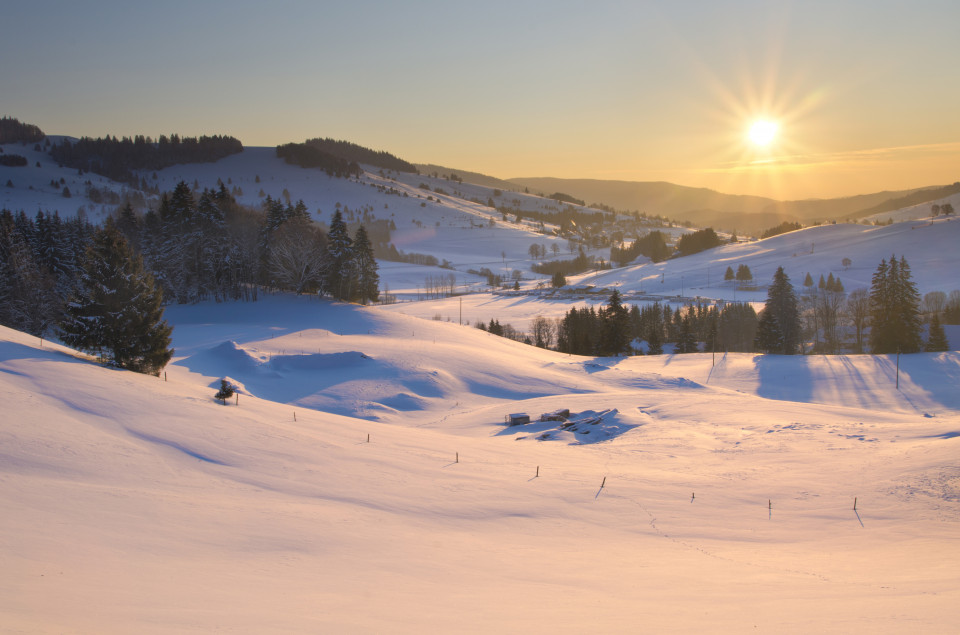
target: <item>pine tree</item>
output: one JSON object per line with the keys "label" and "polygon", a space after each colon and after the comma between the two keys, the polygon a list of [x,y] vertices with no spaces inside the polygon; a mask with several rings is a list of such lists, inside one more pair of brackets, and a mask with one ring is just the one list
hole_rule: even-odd
{"label": "pine tree", "polygon": [[360,224],[355,234],[353,245],[356,263],[357,281],[357,297],[361,303],[376,302],[379,296],[379,281],[378,268],[373,249],[364,226]]}
{"label": "pine tree", "polygon": [[889,262],[883,259],[873,275],[870,293],[870,347],[873,354],[911,353],[920,351],[922,346],[920,310],[920,297],[912,280],[909,265],[903,256],[898,262],[894,255]]}
{"label": "pine tree", "polygon": [[775,272],[773,284],[768,288],[768,296],[765,307],[760,316],[757,333],[757,348],[767,353],[788,354],[795,354],[800,344],[800,319],[797,299],[792,284],[781,266]]}
{"label": "pine tree", "polygon": [[219,391],[215,394],[215,398],[221,400],[225,406],[226,400],[234,395],[235,391],[234,387],[225,379],[221,379],[221,383]]}
{"label": "pine tree", "polygon": [[629,317],[629,311],[623,305],[619,291],[615,289],[612,293],[606,306],[599,311],[600,327],[600,337],[598,347],[598,354],[602,356],[617,356],[624,352],[628,349],[630,328]]}
{"label": "pine tree", "polygon": [[693,326],[690,312],[687,312],[681,320],[675,350],[677,354],[693,353],[698,351],[698,346]]}
{"label": "pine tree", "polygon": [[773,310],[765,308],[760,313],[757,326],[755,347],[761,351],[769,353],[776,353],[783,349],[783,336],[776,319]]}
{"label": "pine tree", "polygon": [[924,350],[927,352],[944,352],[949,350],[949,344],[943,327],[937,314],[933,314],[929,327],[929,336]]}
{"label": "pine tree", "polygon": [[655,313],[647,335],[648,351],[648,355],[659,355],[663,354],[663,334],[662,315],[658,310]]}
{"label": "pine tree", "polygon": [[116,366],[145,373],[158,374],[174,353],[169,347],[172,328],[163,320],[162,293],[151,275],[143,269],[142,259],[132,252],[118,229],[109,220],[106,227],[96,233],[93,242],[87,250],[87,261],[78,292],[68,304],[66,317],[61,326],[64,342],[79,349],[96,352]]}
{"label": "pine tree", "polygon": [[332,217],[328,234],[326,271],[324,277],[323,291],[338,300],[350,300],[353,295],[357,280],[355,265],[356,260],[354,255],[353,242],[349,235],[340,210],[338,208]]}
{"label": "pine tree", "polygon": [[725,281],[734,280],[735,276],[732,266],[728,266],[724,274],[724,279]]}

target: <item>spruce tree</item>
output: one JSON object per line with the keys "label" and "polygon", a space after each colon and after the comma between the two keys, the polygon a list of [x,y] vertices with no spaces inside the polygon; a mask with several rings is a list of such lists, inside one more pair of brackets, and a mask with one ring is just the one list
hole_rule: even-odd
{"label": "spruce tree", "polygon": [[357,283],[357,298],[361,303],[376,302],[379,295],[379,283],[378,266],[374,255],[374,251],[364,226],[360,225],[355,234],[353,246],[356,261]]}
{"label": "spruce tree", "polygon": [[898,269],[898,275],[895,279],[896,312],[898,323],[899,344],[901,352],[906,353],[919,352],[922,348],[920,301],[920,297],[915,284],[911,278],[911,271],[905,257],[901,256]]}
{"label": "spruce tree", "polygon": [[872,278],[869,301],[871,330],[869,339],[871,352],[875,354],[906,353],[918,352],[922,346],[919,304],[921,299],[911,278],[909,266],[903,256],[899,261],[892,255],[890,261],[882,260]]}
{"label": "spruce tree", "polygon": [[659,355],[663,354],[663,315],[657,304],[651,314],[651,319],[647,335],[648,351],[648,355]]}
{"label": "spruce tree", "polygon": [[630,329],[629,312],[622,303],[619,291],[615,289],[612,293],[606,306],[602,308],[599,314],[600,326],[600,337],[598,345],[598,354],[602,356],[617,356],[628,350]]}
{"label": "spruce tree", "polygon": [[773,310],[765,308],[760,312],[756,333],[755,348],[766,353],[776,353],[783,349],[783,336],[776,319]]}
{"label": "spruce tree", "polygon": [[925,352],[944,352],[949,350],[949,344],[945,334],[945,331],[940,321],[939,317],[936,313],[932,316],[929,328],[929,333],[928,340],[925,346]]}
{"label": "spruce tree", "polygon": [[698,346],[692,323],[691,315],[688,311],[683,317],[680,323],[677,341],[675,348],[675,352],[679,354],[693,353],[698,351]]}
{"label": "spruce tree", "polygon": [[800,319],[797,299],[792,284],[781,266],[775,272],[773,284],[768,288],[768,296],[765,307],[760,317],[757,334],[757,348],[767,353],[788,354],[795,354],[800,344]]}
{"label": "spruce tree", "polygon": [[113,365],[143,373],[158,374],[174,353],[169,347],[172,328],[163,320],[162,293],[151,275],[143,269],[142,258],[132,252],[119,230],[109,220],[106,227],[96,233],[87,252],[85,268],[80,280],[79,289],[67,306],[67,315],[61,327],[64,342],[79,349],[99,354]]}
{"label": "spruce tree", "polygon": [[332,217],[328,235],[326,271],[324,277],[323,291],[338,300],[350,300],[353,295],[357,280],[353,244],[339,208]]}
{"label": "spruce tree", "polygon": [[221,383],[219,391],[215,394],[215,398],[221,400],[225,406],[226,400],[234,395],[235,391],[233,386],[225,379],[221,379]]}

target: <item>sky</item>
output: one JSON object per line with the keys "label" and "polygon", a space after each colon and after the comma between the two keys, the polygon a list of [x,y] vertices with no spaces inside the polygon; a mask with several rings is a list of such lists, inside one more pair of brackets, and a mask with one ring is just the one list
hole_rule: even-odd
{"label": "sky", "polygon": [[[420,163],[430,163],[507,178],[543,176],[664,182],[786,199],[823,198],[952,183],[960,179],[960,85],[956,80],[960,4],[953,0],[881,1],[577,2],[457,2],[451,1],[367,2],[56,2],[38,0],[4,5],[4,37],[0,39],[0,114],[38,125],[48,134],[99,136],[228,134],[251,146],[270,146],[317,137],[345,139]],[[778,131],[768,146],[753,145],[747,132],[758,119],[774,122]]]}

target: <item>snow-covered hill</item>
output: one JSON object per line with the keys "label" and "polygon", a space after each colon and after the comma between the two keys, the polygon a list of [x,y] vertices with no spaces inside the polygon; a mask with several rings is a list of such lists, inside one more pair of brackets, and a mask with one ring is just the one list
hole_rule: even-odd
{"label": "snow-covered hill", "polygon": [[[393,242],[401,251],[431,255],[452,269],[382,263],[381,277],[385,287],[399,299],[422,298],[428,280],[454,276],[457,291],[480,290],[484,279],[468,272],[487,269],[510,280],[516,270],[522,277],[521,286],[527,291],[548,286],[548,277],[532,273],[531,245],[541,245],[549,259],[572,257],[567,241],[553,235],[549,224],[542,232],[532,219],[519,223],[511,216],[506,220],[486,203],[523,210],[556,211],[561,205],[551,199],[456,181],[448,175],[390,173],[370,168],[358,179],[334,179],[317,170],[302,169],[277,158],[274,149],[252,147],[214,163],[179,165],[141,176],[151,185],[168,192],[181,180],[201,188],[225,184],[243,203],[258,207],[265,197],[302,199],[317,221],[326,223],[337,206],[394,221]],[[831,225],[809,228],[763,241],[743,242],[655,265],[639,265],[570,278],[571,287],[618,288],[624,292],[656,296],[764,301],[766,285],[781,264],[798,287],[807,271],[816,279],[831,273],[841,278],[847,290],[866,285],[880,260],[894,254],[907,256],[920,292],[956,289],[954,272],[960,268],[960,252],[954,249],[960,224],[953,218],[929,219],[930,203],[879,216],[903,221],[891,226]],[[116,205],[94,203],[85,197],[90,187],[123,195],[126,187],[103,178],[59,167],[33,145],[7,144],[3,152],[25,155],[29,166],[16,168],[0,166],[0,207],[15,210],[57,210],[68,217],[81,209],[94,221],[102,220]],[[737,285],[722,280],[726,266],[736,267],[745,263],[753,271],[754,285]],[[587,250],[599,258],[610,259],[607,247]],[[677,237],[687,228],[655,228]],[[956,196],[943,201],[960,207]],[[71,198],[63,198],[64,188],[70,188]],[[853,262],[848,268],[841,264],[846,257]]]}
{"label": "snow-covered hill", "polygon": [[[895,390],[893,361],[882,357],[784,358],[697,355],[622,359],[575,358],[510,342],[471,328],[301,297],[265,296],[257,304],[171,307],[177,353],[165,379],[101,368],[54,344],[0,328],[0,394],[5,409],[0,430],[0,620],[10,632],[491,632],[665,632],[851,632],[949,632],[956,623],[960,588],[960,474],[955,459],[960,436],[960,399],[952,389],[960,375],[960,355],[924,354],[901,358],[900,390]],[[569,408],[573,426],[554,421],[507,428],[503,416],[518,411],[536,415]],[[212,396],[223,375],[243,384],[237,402],[222,406]]]}

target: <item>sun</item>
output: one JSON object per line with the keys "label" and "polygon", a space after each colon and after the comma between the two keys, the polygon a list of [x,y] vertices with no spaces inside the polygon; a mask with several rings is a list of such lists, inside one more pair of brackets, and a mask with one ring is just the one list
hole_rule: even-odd
{"label": "sun", "polygon": [[766,147],[770,145],[776,137],[779,127],[777,123],[769,120],[757,120],[752,123],[748,132],[748,138],[753,145],[759,147]]}

